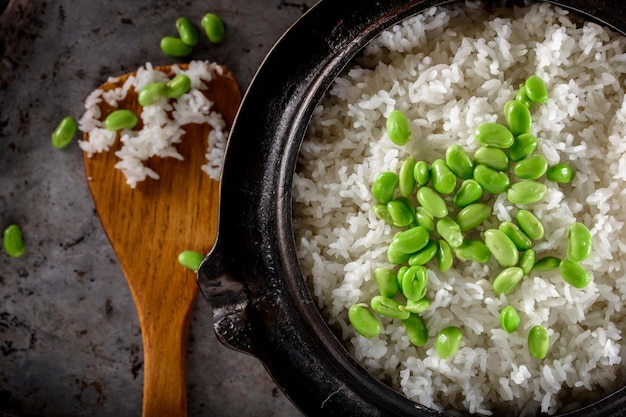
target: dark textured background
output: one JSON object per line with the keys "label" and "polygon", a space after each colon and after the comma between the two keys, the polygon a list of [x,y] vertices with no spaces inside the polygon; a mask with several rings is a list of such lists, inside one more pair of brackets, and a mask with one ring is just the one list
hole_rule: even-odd
{"label": "dark textured background", "polygon": [[[86,184],[81,151],[75,142],[63,151],[52,148],[49,136],[60,119],[68,115],[80,118],[85,97],[110,76],[133,71],[148,61],[156,65],[177,62],[161,53],[158,40],[167,35],[176,35],[174,20],[183,15],[198,23],[206,11],[221,15],[226,24],[226,37],[219,46],[211,46],[205,39],[189,59],[207,59],[225,65],[235,73],[244,92],[263,58],[280,36],[315,1],[247,0],[180,1],[172,0],[95,1],[48,0],[0,0],[0,217],[0,230],[15,222],[23,227],[28,252],[20,259],[12,259],[0,250],[0,416],[140,416],[143,366],[140,330],[132,298],[120,267],[99,222]],[[300,414],[278,389],[257,359],[223,348],[212,331],[210,307],[199,297],[193,312],[188,345],[188,399],[190,416],[296,416]]]}

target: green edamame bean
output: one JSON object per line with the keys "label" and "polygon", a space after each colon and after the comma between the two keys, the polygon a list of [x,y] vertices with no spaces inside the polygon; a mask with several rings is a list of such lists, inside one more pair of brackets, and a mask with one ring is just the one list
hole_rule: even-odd
{"label": "green edamame bean", "polygon": [[462,183],[458,190],[453,199],[454,204],[458,207],[462,208],[477,201],[482,197],[483,191],[481,186],[473,179],[469,179],[462,182]]}
{"label": "green edamame bean", "polygon": [[419,314],[427,310],[430,306],[430,301],[426,296],[421,299],[416,301],[407,300],[406,306],[403,307],[405,310],[415,314]]}
{"label": "green edamame bean", "polygon": [[454,259],[452,249],[450,245],[444,240],[437,240],[437,262],[439,271],[443,273],[448,271],[452,267]]}
{"label": "green edamame bean", "polygon": [[545,271],[549,271],[558,269],[562,261],[560,258],[553,256],[546,256],[539,259],[534,263],[533,270]]}
{"label": "green edamame bean", "polygon": [[515,100],[520,102],[524,104],[529,110],[532,110],[534,103],[528,96],[527,89],[525,84],[522,84],[519,89],[516,95]]}
{"label": "green edamame bean", "polygon": [[485,244],[485,243],[479,240],[469,239],[465,239],[461,245],[455,249],[456,257],[464,261],[469,261],[473,262],[484,263],[488,262],[491,257],[491,253],[489,249]]}
{"label": "green edamame bean", "polygon": [[532,270],[535,264],[536,254],[533,249],[527,249],[520,257],[519,263],[518,265],[522,270],[524,272],[524,276],[528,275]]}
{"label": "green edamame bean", "polygon": [[411,131],[409,122],[404,113],[399,110],[393,110],[389,115],[386,122],[386,132],[390,140],[395,144],[401,146],[405,145],[411,140]]}
{"label": "green edamame bean", "polygon": [[417,194],[417,200],[426,211],[434,217],[439,218],[444,217],[448,215],[448,211],[447,206],[445,201],[436,191],[431,188],[427,186],[423,186],[418,189]]}
{"label": "green edamame bean", "polygon": [[436,340],[436,348],[437,352],[442,359],[446,359],[451,356],[457,351],[460,346],[463,336],[461,329],[455,326],[450,326],[441,330],[438,334]]}
{"label": "green edamame bean", "polygon": [[509,159],[506,153],[499,148],[488,146],[482,146],[476,150],[474,154],[474,158],[477,164],[481,164],[498,171],[506,171],[509,167]]}
{"label": "green edamame bean", "polygon": [[451,194],[454,190],[456,186],[456,175],[449,169],[444,160],[440,159],[436,159],[431,165],[431,175],[432,187],[441,194]]}
{"label": "green edamame bean", "polygon": [[396,319],[405,320],[410,316],[410,312],[404,309],[398,301],[379,295],[373,297],[370,303],[372,309],[380,315]]}
{"label": "green edamame bean", "polygon": [[213,13],[206,13],[201,20],[201,25],[204,29],[207,37],[211,43],[218,43],[222,41],[225,31],[225,26],[221,18],[217,15]]}
{"label": "green edamame bean", "polygon": [[534,357],[539,360],[543,359],[547,356],[549,349],[549,338],[547,330],[544,326],[539,325],[535,325],[530,329],[528,336],[528,346],[530,354]]}
{"label": "green edamame bean", "polygon": [[569,284],[575,288],[583,288],[588,285],[591,281],[591,276],[588,271],[586,271],[584,267],[579,264],[568,259],[563,259],[559,266],[559,271],[563,279]]}
{"label": "green edamame bean", "polygon": [[397,278],[393,271],[387,268],[379,267],[374,270],[373,276],[379,290],[379,293],[385,297],[392,298],[398,293],[399,289]]}
{"label": "green edamame bean", "polygon": [[464,232],[468,231],[481,224],[492,215],[492,207],[484,203],[473,203],[460,210],[456,217],[456,221],[459,226],[461,231]]}
{"label": "green edamame bean", "polygon": [[519,209],[515,216],[515,219],[520,229],[532,240],[537,240],[543,238],[544,234],[544,228],[540,221],[531,211],[524,209]]}
{"label": "green edamame bean", "polygon": [[501,148],[510,148],[514,141],[514,137],[510,130],[506,127],[500,124],[491,122],[487,122],[478,126],[475,131],[475,138],[478,143],[485,146],[491,146]]}
{"label": "green edamame bean", "polygon": [[548,166],[547,160],[541,155],[536,155],[522,160],[517,162],[514,166],[513,171],[516,176],[523,179],[531,179],[529,180],[538,179],[546,173]]}
{"label": "green edamame bean", "polygon": [[435,225],[433,216],[427,211],[422,207],[420,206],[415,208],[415,216],[416,224],[423,227],[430,232],[433,232],[435,229]]}
{"label": "green edamame bean", "polygon": [[570,165],[564,163],[560,163],[552,166],[548,168],[546,173],[547,179],[554,182],[566,184],[570,183],[573,179],[574,175],[574,171]]}
{"label": "green edamame bean", "polygon": [[402,280],[407,270],[408,272],[409,266],[405,265],[403,265],[403,266],[399,268],[397,273],[396,276],[397,280],[398,288],[401,289]]}
{"label": "green edamame bean", "polygon": [[468,179],[472,178],[474,166],[474,163],[466,151],[458,144],[453,144],[446,150],[445,160],[447,167],[459,178],[464,179]]}
{"label": "green edamame bean", "polygon": [[165,93],[168,98],[172,98],[177,99],[190,90],[191,86],[191,79],[187,75],[183,74],[178,74],[166,84],[167,89]]}
{"label": "green edamame bean", "polygon": [[378,336],[382,330],[382,325],[377,317],[363,304],[355,304],[348,309],[348,317],[351,324],[358,333],[367,338],[372,338]]}
{"label": "green edamame bean", "polygon": [[424,265],[434,258],[437,252],[437,241],[431,239],[424,248],[413,254],[409,257],[408,262],[409,266]]}
{"label": "green edamame bean", "polygon": [[504,107],[504,114],[510,130],[514,137],[525,133],[529,133],[531,129],[531,116],[529,108],[522,102],[515,100],[511,100],[506,103]]}
{"label": "green edamame bean", "polygon": [[187,250],[182,252],[178,256],[178,262],[183,266],[197,273],[197,271],[205,256],[195,251]]}
{"label": "green edamame bean", "polygon": [[389,262],[395,265],[398,265],[403,264],[407,262],[409,257],[410,257],[410,254],[404,253],[398,250],[393,246],[395,245],[390,245],[387,250],[387,258]]}
{"label": "green edamame bean", "polygon": [[531,133],[525,133],[516,137],[513,144],[509,149],[508,157],[512,161],[516,162],[521,160],[527,157],[533,153],[537,149],[538,143],[536,136]]}
{"label": "green edamame bean", "polygon": [[414,190],[416,185],[416,181],[414,175],[414,169],[416,164],[416,160],[412,157],[408,157],[401,166],[399,174],[399,186],[400,196],[407,197],[412,194]]}
{"label": "green edamame bean", "polygon": [[16,258],[20,257],[24,254],[25,250],[25,245],[23,239],[22,229],[16,224],[12,224],[6,228],[3,233],[3,246],[7,254],[11,257]]}
{"label": "green edamame bean", "polygon": [[403,326],[411,343],[416,346],[423,346],[427,343],[428,339],[428,330],[424,321],[421,317],[415,314],[411,314],[408,318],[402,321]]}
{"label": "green edamame bean", "polygon": [[484,240],[487,247],[500,264],[505,267],[512,267],[518,264],[519,258],[518,249],[508,236],[498,229],[488,229],[484,234]]}
{"label": "green edamame bean", "polygon": [[62,119],[53,132],[51,136],[52,145],[56,148],[59,149],[66,147],[71,142],[75,135],[77,130],[77,122],[73,117],[69,116]]}
{"label": "green edamame bean", "polygon": [[392,200],[387,203],[387,208],[390,215],[393,221],[393,225],[397,227],[405,227],[409,225],[415,221],[415,210],[411,202],[404,198],[397,198]]}
{"label": "green edamame bean", "polygon": [[448,217],[444,217],[439,220],[436,225],[437,231],[441,236],[452,248],[456,248],[460,246],[463,242],[464,238],[459,225],[455,221]]}
{"label": "green edamame bean", "polygon": [[428,165],[425,161],[417,161],[414,167],[414,177],[416,182],[419,186],[423,186],[427,184],[430,180],[430,169]]}
{"label": "green edamame bean", "polygon": [[166,36],[161,39],[160,46],[162,51],[167,55],[171,57],[184,57],[188,55],[193,51],[193,47],[186,44],[178,37]]}
{"label": "green edamame bean", "polygon": [[509,188],[510,182],[508,175],[506,173],[497,171],[482,164],[478,164],[474,171],[474,180],[481,186],[483,190],[492,194],[498,194],[504,192]]}
{"label": "green edamame bean", "polygon": [[567,234],[568,239],[567,256],[568,259],[574,262],[579,262],[585,260],[590,255],[592,248],[592,237],[590,232],[584,224],[576,222],[568,227]]}
{"label": "green edamame bean", "polygon": [[199,36],[199,32],[196,26],[188,19],[184,17],[181,17],[176,20],[176,25],[180,38],[185,44],[193,47],[198,44]]}
{"label": "green edamame bean", "polygon": [[543,103],[547,102],[548,96],[548,92],[546,84],[538,75],[532,75],[525,81],[526,91],[529,99],[536,103]]}
{"label": "green edamame bean", "polygon": [[393,226],[394,225],[393,220],[390,215],[386,204],[378,203],[373,205],[373,210],[376,217],[384,221],[388,224]]}
{"label": "green edamame bean", "polygon": [[532,245],[530,238],[516,225],[512,222],[504,221],[499,226],[499,230],[506,234],[516,246],[518,250],[523,251],[530,249]]}
{"label": "green edamame bean", "polygon": [[116,131],[122,129],[131,129],[137,125],[138,119],[134,112],[128,110],[122,109],[114,111],[107,116],[105,120],[105,126],[108,130],[112,131]]}
{"label": "green edamame bean", "polygon": [[547,185],[531,180],[524,180],[513,184],[507,189],[507,200],[514,204],[522,204],[522,205],[535,203],[543,199],[547,191]]}
{"label": "green edamame bean", "polygon": [[155,104],[167,98],[168,92],[168,88],[166,84],[162,82],[157,82],[146,85],[139,93],[138,96],[138,101],[140,105],[144,107]]}
{"label": "green edamame bean", "polygon": [[513,267],[508,267],[501,271],[495,278],[493,282],[493,289],[497,296],[502,294],[507,295],[511,294],[515,288],[522,279],[524,275],[522,269],[516,266],[511,266]]}
{"label": "green edamame bean", "polygon": [[392,200],[395,192],[396,187],[399,183],[399,179],[398,175],[392,172],[383,172],[375,179],[372,185],[372,194],[375,199],[380,203],[387,203]]}
{"label": "green edamame bean", "polygon": [[502,310],[500,314],[500,321],[502,329],[506,331],[507,333],[511,333],[515,331],[519,326],[521,319],[515,308],[509,305]]}
{"label": "green edamame bean", "polygon": [[429,234],[428,230],[421,226],[417,226],[401,232],[400,232],[393,237],[390,246],[393,246],[395,250],[399,251],[400,253],[409,254],[415,253],[425,247],[429,242]]}
{"label": "green edamame bean", "polygon": [[403,294],[407,300],[416,301],[420,300],[426,295],[428,280],[428,271],[422,266],[417,265],[409,267],[403,277],[401,288]]}

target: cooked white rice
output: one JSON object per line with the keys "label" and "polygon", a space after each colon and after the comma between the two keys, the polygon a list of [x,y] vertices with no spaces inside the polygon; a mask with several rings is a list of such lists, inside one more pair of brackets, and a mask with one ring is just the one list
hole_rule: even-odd
{"label": "cooked white rice", "polygon": [[[626,219],[626,103],[624,99],[626,64],[626,40],[591,21],[583,24],[563,10],[542,3],[489,17],[479,3],[466,3],[462,8],[432,9],[392,27],[367,46],[357,63],[338,78],[316,111],[303,146],[293,186],[295,234],[300,262],[315,300],[333,326],[337,327],[354,357],[373,374],[418,403],[437,409],[459,409],[486,415],[503,410],[522,415],[571,409],[614,390],[624,374],[622,333],[626,330],[626,268],[624,223]],[[495,296],[490,282],[500,267],[493,261],[485,265],[458,261],[447,274],[430,267],[428,294],[432,306],[423,315],[431,338],[424,348],[412,346],[399,322],[383,318],[384,329],[381,335],[370,340],[358,335],[347,322],[347,309],[356,302],[368,302],[378,291],[371,272],[379,266],[393,267],[385,260],[388,243],[397,231],[372,214],[371,183],[383,171],[396,171],[408,155],[430,162],[443,156],[447,147],[456,142],[472,153],[477,147],[472,134],[477,125],[491,120],[505,123],[502,112],[505,102],[513,98],[520,84],[531,74],[538,74],[549,85],[549,102],[534,106],[532,131],[540,141],[539,151],[552,164],[565,161],[575,169],[575,180],[567,186],[549,182],[546,199],[530,208],[541,218],[547,237],[534,243],[538,256],[566,254],[566,229],[574,220],[586,224],[593,236],[593,254],[582,263],[593,275],[593,283],[580,290],[566,284],[557,272],[531,272],[510,296]],[[414,139],[405,147],[393,145],[384,134],[385,117],[394,109],[400,109],[410,118]],[[461,327],[465,336],[458,352],[446,361],[439,358],[434,347],[435,334],[448,324]],[[549,329],[551,351],[543,361],[531,357],[525,344],[528,330],[539,323]],[[494,202],[494,216],[479,229],[495,227],[503,220],[512,220],[517,209],[501,195]],[[509,335],[500,328],[499,313],[504,306],[513,305],[523,318],[519,330]]]}
{"label": "cooked white rice", "polygon": [[[222,115],[212,109],[213,103],[202,93],[208,89],[207,85],[215,76],[224,74],[224,68],[214,63],[199,61],[191,61],[187,70],[183,70],[177,65],[172,66],[173,75],[184,73],[191,79],[191,90],[175,100],[165,100],[150,106],[143,107],[141,115],[143,126],[140,130],[134,129],[123,129],[119,134],[122,145],[115,155],[120,159],[115,167],[124,173],[128,186],[135,188],[138,183],[148,178],[159,179],[159,174],[144,164],[150,158],[155,157],[184,159],[175,148],[185,133],[183,127],[188,124],[208,124],[211,128],[208,138],[207,162],[200,168],[212,179],[219,180],[228,133]],[[118,133],[105,129],[99,104],[104,101],[110,106],[117,108],[120,101],[124,100],[129,90],[139,91],[145,86],[154,82],[168,82],[171,76],[153,68],[148,62],[133,75],[128,77],[122,86],[108,91],[96,89],[86,98],[85,111],[79,122],[79,129],[89,134],[89,141],[79,141],[79,145],[90,157],[94,154],[108,151],[115,143]],[[109,78],[109,83],[116,83],[118,78]]]}

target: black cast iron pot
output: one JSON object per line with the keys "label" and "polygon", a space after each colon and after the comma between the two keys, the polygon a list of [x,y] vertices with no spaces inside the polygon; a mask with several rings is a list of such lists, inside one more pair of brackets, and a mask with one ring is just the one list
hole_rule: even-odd
{"label": "black cast iron pot", "polygon": [[[198,278],[201,291],[212,307],[214,328],[224,345],[257,356],[290,399],[306,414],[312,416],[391,416],[395,415],[440,416],[444,414],[417,405],[374,378],[354,360],[326,323],[312,300],[298,263],[292,229],[291,188],[298,152],[313,110],[334,79],[363,46],[381,31],[402,19],[436,5],[451,3],[444,0],[322,0],[308,12],[280,39],[261,66],[245,96],[230,136],[222,179],[218,237],[215,247],[200,268]],[[621,32],[626,32],[626,7],[622,0],[553,0],[559,5]],[[567,415],[576,416],[626,416],[626,392],[622,389],[599,402]]]}

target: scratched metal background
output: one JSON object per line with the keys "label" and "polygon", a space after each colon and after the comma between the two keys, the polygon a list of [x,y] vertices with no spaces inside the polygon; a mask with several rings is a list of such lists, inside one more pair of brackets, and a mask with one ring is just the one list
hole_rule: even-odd
{"label": "scratched metal background", "polygon": [[[315,2],[311,0],[215,0],[199,2],[178,0],[0,0],[0,230],[15,222],[23,227],[28,252],[21,259],[11,259],[2,251],[0,255],[0,416],[140,416],[143,372],[140,331],[132,299],[121,269],[99,223],[85,180],[81,152],[76,143],[61,151],[50,146],[50,134],[60,119],[67,115],[81,116],[85,97],[109,76],[131,71],[144,63],[165,64],[173,62],[159,51],[159,38],[175,33],[174,20],[183,15],[197,21],[209,10],[220,14],[227,24],[227,34],[221,46],[201,45],[190,58],[214,60],[231,68],[244,91],[263,58],[283,32]],[[210,307],[199,298],[193,313],[188,346],[188,396],[190,416],[300,416],[299,412],[278,390],[257,359],[226,349],[217,340],[210,325]]]}

